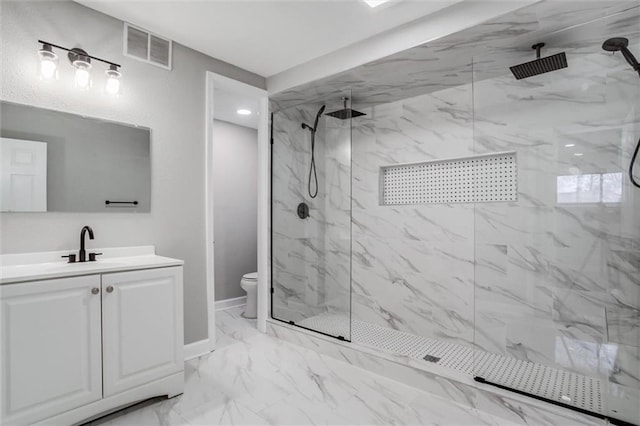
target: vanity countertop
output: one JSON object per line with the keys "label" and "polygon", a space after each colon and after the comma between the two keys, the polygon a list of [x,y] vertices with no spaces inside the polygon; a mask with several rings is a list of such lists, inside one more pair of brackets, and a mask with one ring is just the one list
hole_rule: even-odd
{"label": "vanity countertop", "polygon": [[48,252],[0,255],[0,285],[39,280],[86,275],[166,267],[183,265],[184,261],[156,255],[154,246],[142,246],[138,247],[91,249],[86,252],[104,253],[95,262],[68,263],[60,256],[76,252],[75,250]]}

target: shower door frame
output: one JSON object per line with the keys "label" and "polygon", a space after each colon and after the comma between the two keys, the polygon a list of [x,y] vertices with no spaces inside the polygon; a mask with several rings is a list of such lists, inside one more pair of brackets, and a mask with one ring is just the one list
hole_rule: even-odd
{"label": "shower door frame", "polygon": [[[274,114],[280,110],[270,110],[268,115],[269,119],[269,290],[268,317],[273,320],[341,341],[346,342],[351,342],[352,338],[351,334],[352,330],[351,323],[352,291],[349,291],[349,338],[334,335],[293,322],[274,317],[274,296],[275,292],[274,283],[274,261],[273,238],[274,231],[273,208],[274,201],[273,196],[273,168],[274,157],[273,153],[274,147]],[[352,160],[350,155],[350,166],[349,181],[350,191],[349,195],[350,203],[349,228],[349,285],[351,288],[351,277],[352,225],[352,216],[351,212],[352,200],[351,194]],[[349,138],[350,152],[352,149],[352,122],[350,118]]]}

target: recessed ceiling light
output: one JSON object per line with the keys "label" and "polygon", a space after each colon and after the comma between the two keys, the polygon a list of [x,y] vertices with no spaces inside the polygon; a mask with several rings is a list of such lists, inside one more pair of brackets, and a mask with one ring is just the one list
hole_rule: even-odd
{"label": "recessed ceiling light", "polygon": [[250,115],[251,113],[251,111],[247,109],[238,109],[237,112],[237,114],[242,115]]}
{"label": "recessed ceiling light", "polygon": [[573,147],[576,145],[571,143],[570,144],[566,144],[563,146],[568,147]]}
{"label": "recessed ceiling light", "polygon": [[584,154],[582,153],[574,153],[574,156],[581,156]]}
{"label": "recessed ceiling light", "polygon": [[389,1],[390,0],[363,0],[366,4],[372,8],[374,8],[383,4]]}

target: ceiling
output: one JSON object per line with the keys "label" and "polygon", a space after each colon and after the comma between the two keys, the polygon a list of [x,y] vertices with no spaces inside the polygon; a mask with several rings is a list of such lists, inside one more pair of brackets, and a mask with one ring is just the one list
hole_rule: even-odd
{"label": "ceiling", "polygon": [[206,54],[262,76],[268,77],[357,42],[426,16],[463,0],[393,0],[376,8],[370,8],[361,0],[186,0],[141,0],[135,1],[75,0],[79,3],[161,35]]}
{"label": "ceiling", "polygon": [[[218,120],[222,120],[243,126],[257,129],[259,121],[258,116],[259,106],[257,97],[254,95],[240,93],[236,91],[215,88],[214,93],[214,118]],[[248,115],[241,115],[237,113],[237,109],[246,109],[252,112]]]}

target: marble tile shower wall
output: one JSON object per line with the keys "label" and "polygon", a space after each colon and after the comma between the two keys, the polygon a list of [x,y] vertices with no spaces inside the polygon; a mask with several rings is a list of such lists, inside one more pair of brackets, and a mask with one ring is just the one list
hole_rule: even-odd
{"label": "marble tile shower wall", "polygon": [[[628,69],[602,55],[569,54],[569,69],[519,82],[506,74],[470,84],[369,108],[367,116],[353,121],[352,318],[416,334],[475,346],[483,350],[603,378],[622,385],[640,388],[640,191],[630,188],[625,171],[640,130],[640,86]],[[518,202],[497,203],[379,206],[379,170],[380,166],[515,150],[518,164]],[[600,180],[604,174],[623,183],[608,188],[609,202],[565,203],[558,201],[558,176],[597,175]]]}
{"label": "marble tile shower wall", "polygon": [[[640,388],[640,191],[630,187],[626,173],[634,144],[640,134],[640,82],[621,59],[599,53],[599,45],[588,43],[567,50],[570,68],[518,82],[509,75],[506,66],[529,59],[529,54],[508,52],[504,57],[474,65],[475,82],[363,109],[368,115],[353,120],[352,151],[349,158],[347,123],[322,118],[316,149],[320,186],[318,198],[311,201],[312,217],[305,222],[297,218],[294,206],[305,199],[310,155],[309,133],[300,129],[300,122],[312,123],[319,104],[290,108],[276,112],[273,180],[274,218],[274,316],[296,321],[327,311],[348,313],[350,285],[352,318],[411,333],[469,345],[484,350],[605,379],[617,385]],[[518,202],[397,206],[379,206],[379,170],[380,166],[515,150],[518,164]],[[558,176],[586,196],[588,203],[564,202],[559,196]],[[603,200],[594,183],[606,175],[613,181]],[[472,76],[470,64],[457,72]]]}
{"label": "marble tile shower wall", "polygon": [[[478,153],[517,150],[519,176],[518,203],[484,203],[476,205],[475,237],[476,269],[476,344],[482,349],[609,380],[615,383],[640,389],[640,190],[632,188],[627,175],[627,168],[640,131],[640,82],[626,66],[606,55],[569,51],[569,68],[528,80],[516,81],[510,75],[476,82],[474,86],[474,113],[475,149]],[[565,199],[567,192],[572,196],[582,197],[582,201]]]}
{"label": "marble tile shower wall", "polygon": [[[307,192],[311,151],[311,136],[309,131],[301,128],[303,122],[312,125],[320,104],[311,104],[280,111],[274,114],[273,179],[273,281],[275,290],[273,312],[275,318],[296,321],[328,311],[347,312],[349,308],[350,255],[350,145],[348,123],[321,117],[316,135],[315,158],[319,185],[317,198],[311,199]],[[296,206],[304,201],[310,206],[310,217],[303,220],[297,216]]]}
{"label": "marble tile shower wall", "polygon": [[381,206],[379,200],[379,175],[381,166],[472,155],[473,150],[472,93],[470,84],[366,109],[367,116],[353,120],[352,256],[352,317],[360,320],[422,336],[437,337],[469,345],[473,344],[474,268],[474,212],[472,204],[445,204],[393,206]]}

